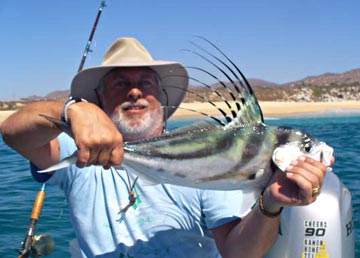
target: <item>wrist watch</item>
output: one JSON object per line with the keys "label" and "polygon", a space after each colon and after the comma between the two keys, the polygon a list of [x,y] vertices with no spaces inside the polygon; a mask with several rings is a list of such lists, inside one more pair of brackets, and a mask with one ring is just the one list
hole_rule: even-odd
{"label": "wrist watch", "polygon": [[62,109],[61,116],[61,120],[66,123],[68,123],[67,114],[67,110],[69,106],[75,103],[82,102],[88,102],[88,101],[82,98],[76,97],[69,97],[65,103]]}

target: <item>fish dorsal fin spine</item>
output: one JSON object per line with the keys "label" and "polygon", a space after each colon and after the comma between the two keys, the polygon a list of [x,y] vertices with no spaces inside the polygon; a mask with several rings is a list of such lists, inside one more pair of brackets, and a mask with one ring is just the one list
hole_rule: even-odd
{"label": "fish dorsal fin spine", "polygon": [[[261,123],[264,121],[262,111],[255,94],[249,82],[240,70],[230,58],[212,42],[205,38],[197,35],[196,37],[206,42],[211,49],[215,49],[218,54],[226,60],[223,60],[204,48],[192,42],[193,45],[203,53],[189,50],[188,51],[198,56],[212,66],[230,82],[226,83],[212,73],[209,72],[204,69],[196,67],[188,67],[202,72],[214,79],[216,79],[219,84],[224,87],[230,98],[233,103],[233,107],[229,108],[231,113],[227,115],[220,111],[226,120],[226,124],[225,127],[230,127],[253,123]],[[227,104],[224,100],[225,96],[220,99]],[[195,81],[199,82],[201,81],[197,80]]]}

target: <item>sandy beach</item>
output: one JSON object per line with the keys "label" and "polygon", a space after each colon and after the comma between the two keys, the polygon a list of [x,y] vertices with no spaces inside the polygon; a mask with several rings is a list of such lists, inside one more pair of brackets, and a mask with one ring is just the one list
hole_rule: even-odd
{"label": "sandy beach", "polygon": [[[346,101],[342,102],[259,102],[265,117],[280,117],[289,116],[308,115],[319,116],[330,113],[351,113],[356,112],[360,114],[360,101]],[[180,106],[186,109],[191,109],[211,115],[219,115],[219,111],[214,107],[207,103],[184,103]],[[194,112],[182,109],[178,109],[173,116],[174,118],[197,117],[201,115]],[[7,117],[15,111],[0,111],[0,124]],[[228,112],[228,109],[224,103],[220,102],[215,104],[220,107],[225,111]]]}
{"label": "sandy beach", "polygon": [[[356,112],[360,113],[360,101],[329,102],[264,102],[259,102],[265,117],[282,117],[286,116],[309,115],[319,116],[330,113],[345,113]],[[184,103],[180,106],[186,109],[191,109],[213,115],[218,115],[219,111],[213,106],[207,103]],[[174,117],[188,117],[201,116],[194,112],[182,109],[179,109],[175,112]],[[220,107],[225,111],[228,111],[226,104],[221,102],[215,104]]]}
{"label": "sandy beach", "polygon": [[16,111],[0,111],[0,125],[3,120],[4,120],[10,115]]}

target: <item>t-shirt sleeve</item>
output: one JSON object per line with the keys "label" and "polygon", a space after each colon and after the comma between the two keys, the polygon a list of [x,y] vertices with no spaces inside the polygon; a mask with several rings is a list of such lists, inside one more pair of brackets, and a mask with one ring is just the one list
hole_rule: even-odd
{"label": "t-shirt sleeve", "polygon": [[[60,160],[61,160],[69,156],[75,151],[76,151],[76,146],[72,138],[67,135],[68,134],[62,133],[58,136],[58,139],[60,147]],[[41,183],[47,182],[52,183],[56,183],[56,180],[59,180],[59,175],[61,170],[65,170],[66,168],[58,170],[54,174],[42,173],[37,173],[40,169],[34,165],[31,161],[30,163],[30,167],[31,173],[35,180]]]}
{"label": "t-shirt sleeve", "polygon": [[203,190],[201,195],[202,209],[203,214],[205,219],[206,226],[210,229],[215,228],[239,218],[244,217],[249,211],[250,213],[251,208],[257,199],[257,193],[253,192],[244,192],[241,190],[221,191],[209,190]]}

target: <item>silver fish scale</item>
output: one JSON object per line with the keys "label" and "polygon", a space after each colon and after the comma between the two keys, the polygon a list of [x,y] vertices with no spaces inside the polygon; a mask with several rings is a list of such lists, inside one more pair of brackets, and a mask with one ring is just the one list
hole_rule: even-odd
{"label": "silver fish scale", "polygon": [[[188,157],[192,158],[205,156],[220,152],[237,141],[246,142],[248,137],[252,137],[257,143],[262,141],[262,137],[267,133],[267,126],[263,124],[259,124],[255,125],[251,124],[247,126],[241,126],[224,129],[220,127],[205,128],[202,130],[196,129],[189,131],[185,134],[168,134],[154,138],[150,141],[145,140],[145,141],[129,143],[124,144],[124,150],[135,155],[165,158],[172,160],[182,159]],[[248,142],[249,144],[253,144],[255,142]]]}
{"label": "silver fish scale", "polygon": [[[127,164],[131,164],[131,167],[141,173],[147,174],[151,170],[155,177],[164,179],[164,172],[169,176],[180,177],[187,180],[187,185],[197,185],[201,183],[206,182],[228,179],[236,182],[242,180],[255,178],[255,174],[266,166],[269,161],[272,151],[277,144],[277,138],[273,131],[274,127],[269,127],[259,123],[257,126],[251,125],[247,127],[243,126],[224,130],[219,127],[210,132],[202,133],[193,131],[190,138],[184,139],[182,134],[177,136],[163,140],[159,136],[157,139],[157,144],[147,144],[147,142],[139,142],[130,146],[129,151],[126,148],[125,159]],[[167,181],[171,181],[168,177]]]}

